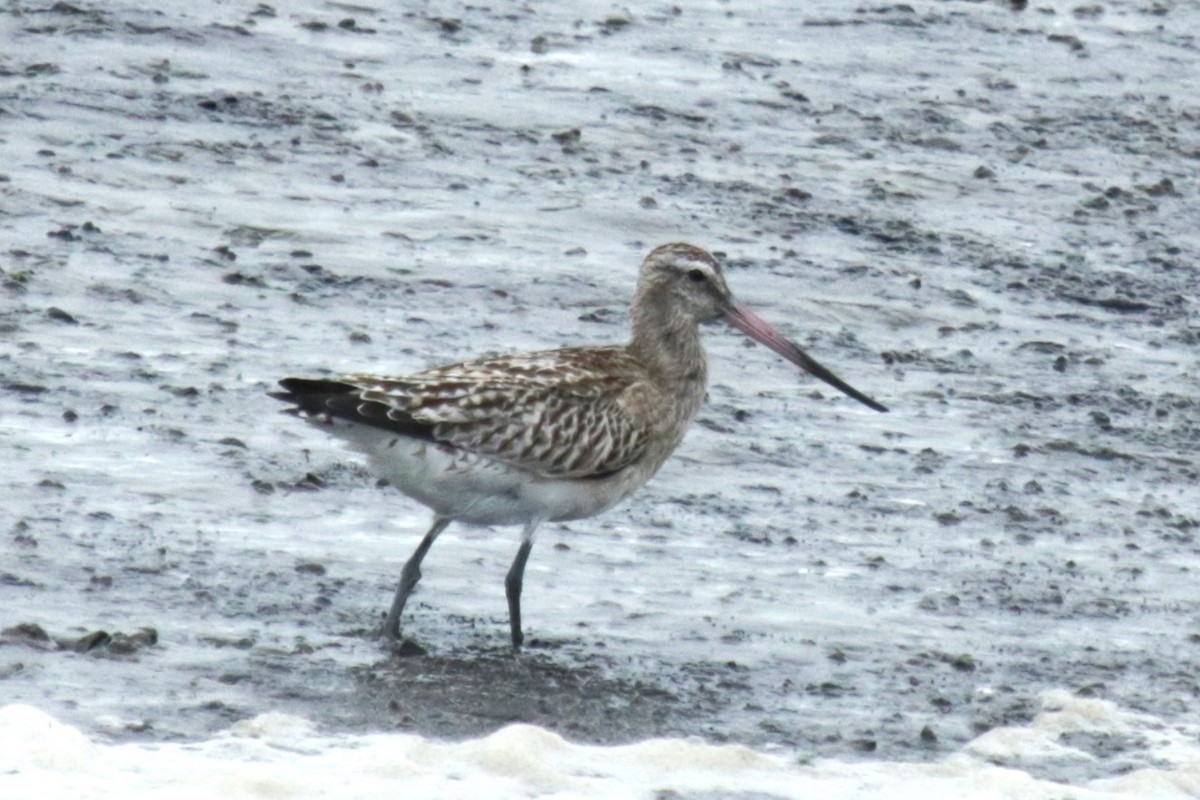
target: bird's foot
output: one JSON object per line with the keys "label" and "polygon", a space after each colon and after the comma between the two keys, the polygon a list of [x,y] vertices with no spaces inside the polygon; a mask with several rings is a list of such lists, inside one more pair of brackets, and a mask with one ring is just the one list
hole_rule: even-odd
{"label": "bird's foot", "polygon": [[409,638],[405,638],[397,625],[389,624],[393,621],[389,619],[384,624],[378,635],[383,640],[384,648],[393,655],[399,657],[406,657],[426,655],[428,651],[414,640]]}
{"label": "bird's foot", "polygon": [[421,645],[411,639],[385,637],[387,648],[393,656],[402,658],[427,655],[428,651]]}

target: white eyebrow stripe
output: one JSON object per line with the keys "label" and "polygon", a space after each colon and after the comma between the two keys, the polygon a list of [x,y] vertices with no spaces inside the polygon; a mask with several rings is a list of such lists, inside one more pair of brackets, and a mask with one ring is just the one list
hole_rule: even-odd
{"label": "white eyebrow stripe", "polygon": [[707,260],[689,255],[680,257],[676,262],[678,264],[699,267],[710,273],[714,272],[712,263]]}

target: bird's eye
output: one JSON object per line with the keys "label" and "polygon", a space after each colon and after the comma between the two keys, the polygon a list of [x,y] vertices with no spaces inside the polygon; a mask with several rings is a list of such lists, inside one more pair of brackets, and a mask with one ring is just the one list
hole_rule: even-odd
{"label": "bird's eye", "polygon": [[688,278],[693,282],[699,283],[705,281],[707,278],[706,274],[700,269],[692,269],[687,274]]}

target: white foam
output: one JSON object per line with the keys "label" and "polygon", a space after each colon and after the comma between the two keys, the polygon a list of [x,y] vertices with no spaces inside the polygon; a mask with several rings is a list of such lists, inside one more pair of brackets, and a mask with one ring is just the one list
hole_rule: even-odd
{"label": "white foam", "polygon": [[[16,800],[51,797],[179,798],[357,798],[396,797],[481,798],[645,798],[667,796],[822,798],[826,800],[899,800],[906,798],[1058,800],[1177,800],[1200,797],[1200,728],[1172,727],[1151,716],[1125,711],[1106,701],[1075,697],[1065,692],[1047,692],[1042,699],[1046,710],[1025,726],[996,728],[951,756],[933,763],[819,761],[806,765],[801,754],[765,754],[741,745],[715,745],[695,739],[653,739],[622,746],[575,745],[550,731],[532,725],[511,725],[482,738],[458,742],[437,741],[411,734],[329,735],[302,718],[282,713],[261,714],[205,742],[161,744],[109,744],[93,740],[32,706],[16,704],[0,708],[0,797]],[[1121,736],[1145,749],[1138,760],[1161,765],[1071,785],[1038,777],[1040,764],[1065,760],[1097,762],[1095,757],[1059,741],[1074,734]]]}

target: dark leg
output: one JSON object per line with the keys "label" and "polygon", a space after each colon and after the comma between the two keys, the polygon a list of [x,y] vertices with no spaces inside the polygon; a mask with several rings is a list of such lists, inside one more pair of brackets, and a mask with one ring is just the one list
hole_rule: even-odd
{"label": "dark leg", "polygon": [[383,634],[386,639],[396,642],[400,640],[400,618],[409,595],[421,577],[420,566],[426,554],[436,538],[452,522],[449,518],[435,517],[433,525],[403,567],[401,579],[392,604],[384,624]]}
{"label": "dark leg", "polygon": [[523,586],[523,574],[533,543],[533,535],[539,523],[534,521],[527,524],[522,534],[522,542],[505,580],[506,594],[509,610],[512,645],[514,651],[518,651],[523,641],[523,636],[521,622],[520,599]]}

